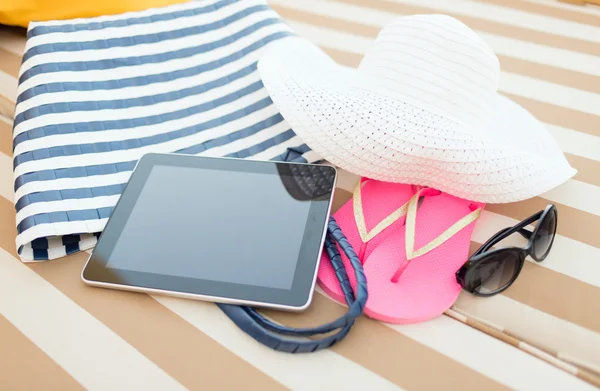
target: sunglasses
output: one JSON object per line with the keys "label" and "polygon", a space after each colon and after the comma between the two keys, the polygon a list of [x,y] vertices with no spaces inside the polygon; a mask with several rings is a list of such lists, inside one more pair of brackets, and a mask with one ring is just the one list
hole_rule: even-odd
{"label": "sunglasses", "polygon": [[[467,291],[478,296],[491,296],[506,290],[516,279],[521,271],[527,256],[531,256],[535,261],[540,262],[544,260],[550,251],[554,240],[557,224],[557,209],[554,204],[549,204],[545,209],[533,215],[512,227],[505,228],[494,235],[475,252],[456,274],[457,281]],[[517,232],[529,241],[524,248],[510,247],[491,249],[494,245]],[[529,231],[525,227],[537,221],[534,231]]]}

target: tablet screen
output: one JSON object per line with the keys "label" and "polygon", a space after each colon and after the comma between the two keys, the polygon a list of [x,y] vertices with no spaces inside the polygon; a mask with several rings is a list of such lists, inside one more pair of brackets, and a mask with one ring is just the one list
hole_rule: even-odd
{"label": "tablet screen", "polygon": [[209,300],[255,305],[269,305],[278,308],[301,309],[310,303],[326,229],[336,176],[335,168],[322,165],[200,157],[172,154],[146,154],[141,158],[111,215],[82,274],[83,280],[91,285],[148,292],[159,292]]}
{"label": "tablet screen", "polygon": [[290,196],[278,174],[219,170],[157,165],[153,166],[108,260],[107,267],[127,270],[283,289],[291,289],[310,206],[310,200],[298,200]]}

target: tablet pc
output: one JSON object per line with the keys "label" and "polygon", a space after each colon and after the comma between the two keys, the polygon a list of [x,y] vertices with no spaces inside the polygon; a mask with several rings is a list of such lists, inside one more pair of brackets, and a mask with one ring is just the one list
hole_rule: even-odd
{"label": "tablet pc", "polygon": [[311,301],[327,225],[336,177],[335,168],[324,165],[223,158],[214,158],[172,154],[147,154],[140,159],[82,273],[83,282],[95,286],[163,294],[209,301],[269,307],[287,310],[303,310]]}

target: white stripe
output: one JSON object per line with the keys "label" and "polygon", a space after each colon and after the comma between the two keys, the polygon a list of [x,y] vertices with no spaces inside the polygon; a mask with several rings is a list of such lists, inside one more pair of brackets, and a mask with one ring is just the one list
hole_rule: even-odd
{"label": "white stripe", "polygon": [[17,84],[17,79],[2,71],[0,71],[0,97],[4,97],[12,102],[16,102],[16,96]]}
{"label": "white stripe", "polygon": [[209,149],[196,155],[204,156],[219,157],[226,156],[232,153],[240,151],[263,142],[285,132],[290,129],[289,125],[284,120],[279,123],[271,127],[261,131],[254,135],[233,141],[227,144]]}
{"label": "white stripe", "polygon": [[[72,301],[37,274],[14,258],[4,250],[0,248],[0,311],[9,321],[84,387],[91,390],[114,389],[182,390],[185,388],[111,330]],[[102,370],[98,370],[98,362],[102,362]]]}
{"label": "white stripe", "polygon": [[17,212],[16,219],[17,226],[21,221],[27,217],[42,213],[48,213],[60,211],[68,211],[94,209],[114,206],[120,197],[120,195],[112,195],[110,196],[103,196],[81,199],[73,199],[45,202],[40,202],[29,205]]}
{"label": "white stripe", "polygon": [[[91,176],[76,178],[67,178],[45,181],[36,181],[27,183],[20,187],[15,193],[15,200],[18,200],[26,194],[51,190],[66,189],[88,188],[126,183],[129,179],[131,172],[121,172],[121,173]],[[272,133],[268,132],[264,130],[252,136],[237,141],[242,145],[234,144],[237,149],[233,150],[223,149],[221,150],[229,153],[244,149],[250,146],[257,144],[256,140],[263,140],[263,133],[267,133],[273,136],[289,129],[287,122],[283,121],[272,127]],[[268,107],[252,115],[256,117],[256,122],[269,117],[274,112],[272,107]],[[230,133],[230,129],[224,128],[221,132],[213,134],[205,132],[201,132],[204,137],[200,142],[225,134]],[[7,160],[5,166],[12,171],[12,161]],[[200,153],[207,156],[210,150]],[[181,148],[194,144],[189,143],[185,145]],[[255,117],[246,117],[251,120]],[[238,129],[243,128],[240,125]]]}
{"label": "white stripe", "polygon": [[600,57],[580,52],[523,41],[517,39],[501,36],[478,31],[479,35],[490,45],[497,55],[502,55],[541,64],[596,76],[600,76]]}
{"label": "white stripe", "polygon": [[[150,23],[129,25],[121,27],[110,27],[99,30],[84,30],[75,32],[57,33],[48,33],[36,36],[27,40],[25,51],[37,46],[47,44],[53,44],[63,42],[82,42],[125,37],[137,35],[155,34],[159,33],[172,31],[194,26],[200,26],[224,19],[240,11],[257,4],[256,0],[241,0],[222,8],[217,12],[213,11],[192,16],[181,16],[176,19],[161,21],[157,21]],[[165,11],[171,12],[178,11],[182,8],[187,9],[193,9],[202,8],[208,5],[207,2],[191,2],[183,7],[164,8]],[[153,14],[158,15],[158,11]],[[95,21],[90,20],[93,24]]]}
{"label": "white stripe", "polygon": [[23,55],[26,39],[25,33],[17,33],[16,31],[5,28],[0,28],[0,48],[12,53],[19,57]]}
{"label": "white stripe", "polygon": [[310,150],[302,155],[307,161],[308,162],[316,162],[322,159],[315,151]]}
{"label": "white stripe", "polygon": [[[20,187],[15,193],[15,200],[21,199],[22,195],[51,190],[64,189],[91,188],[98,186],[105,186],[126,183],[131,175],[131,171],[114,174],[110,174],[98,176],[91,176],[79,178],[67,178],[48,181],[36,181],[28,183]],[[310,151],[302,155],[309,161],[316,161],[322,159],[314,151]],[[269,157],[270,158],[277,156],[277,154]],[[10,193],[12,196],[12,187]]]}
{"label": "white stripe", "polygon": [[551,134],[557,141],[564,152],[584,157],[596,161],[600,161],[600,137],[593,136],[588,134],[546,123],[545,122],[546,127]]}
{"label": "white stripe", "polygon": [[[548,256],[543,262],[539,263],[527,258],[529,261],[534,262],[538,265],[594,286],[600,287],[600,249],[595,247],[566,237],[561,235],[556,235],[552,249]],[[490,212],[484,210],[476,224],[471,239],[479,243],[483,243],[500,230],[514,225],[519,222],[518,220],[498,214]],[[514,246],[521,247],[527,242],[520,235],[514,234],[502,241],[498,246]],[[560,225],[560,212],[558,217]],[[537,211],[531,211],[532,214]]]}
{"label": "white stripe", "polygon": [[[227,56],[236,53],[274,33],[284,31],[287,29],[283,24],[266,26],[234,42],[207,52],[184,58],[170,60],[166,62],[142,64],[141,65],[122,67],[115,69],[94,70],[82,72],[72,71],[43,73],[32,77],[28,79],[19,85],[17,96],[28,89],[40,85],[59,82],[82,82],[103,81],[121,79],[158,74],[186,69],[194,66],[204,64]],[[60,60],[64,59],[64,54],[55,54],[55,59]],[[268,45],[259,49],[264,50]]]}
{"label": "white stripe", "polygon": [[[21,67],[21,74],[26,71],[38,65],[64,61],[67,57],[69,62],[76,62],[83,61],[88,62],[107,59],[112,59],[136,57],[158,54],[195,47],[208,43],[212,43],[239,32],[246,28],[251,26],[270,17],[278,17],[272,10],[265,10],[250,15],[234,22],[227,26],[223,26],[219,29],[207,31],[199,35],[191,35],[159,42],[147,44],[142,44],[126,47],[114,47],[106,49],[97,49],[68,52],[54,52],[36,55],[28,59]],[[277,26],[280,31],[285,29],[284,25],[280,24]],[[97,35],[98,38],[102,38],[102,29]],[[175,21],[171,24],[176,26],[179,21]]]}
{"label": "white stripe", "polygon": [[60,244],[59,246],[55,245],[53,246],[49,245],[48,250],[48,258],[50,259],[54,259],[61,258],[66,256],[66,249],[64,245]]}
{"label": "white stripe", "polygon": [[[66,249],[62,242],[62,237],[51,237],[47,239],[49,243],[48,254],[50,259],[63,257],[66,256]],[[97,242],[97,238],[92,234],[80,234],[80,240],[78,244],[80,251],[84,251],[94,247]],[[20,257],[24,263],[33,263],[44,262],[37,260],[33,260],[33,250],[30,243],[26,243],[23,247]]]}
{"label": "white stripe", "polygon": [[600,28],[556,18],[504,7],[472,1],[458,0],[447,0],[443,1],[435,0],[392,0],[396,3],[407,4],[423,7],[426,7],[445,12],[473,17],[480,19],[541,32],[592,42],[600,43]]}
{"label": "white stripe", "polygon": [[425,323],[406,325],[388,325],[393,329],[424,345],[461,363],[492,379],[513,389],[523,390],[528,389],[594,389],[591,385],[553,366],[488,335],[483,333],[446,316],[441,316]]}
{"label": "white stripe", "polygon": [[[504,91],[560,106],[594,114],[600,114],[600,105],[594,103],[600,100],[600,95],[548,82],[514,74],[502,72],[499,91]],[[373,40],[369,38],[337,31],[326,28],[317,27],[303,23],[290,21],[289,24],[302,35],[319,45],[334,49],[362,55],[372,46]]]}
{"label": "white stripe", "polygon": [[88,234],[83,234],[85,235],[81,235],[81,239],[79,243],[79,249],[83,251],[92,248],[97,243],[97,239],[94,235]]}
{"label": "white stripe", "polygon": [[16,241],[17,248],[31,242],[36,238],[69,235],[75,232],[80,233],[90,233],[101,232],[104,228],[108,219],[104,217],[104,219],[81,221],[73,221],[43,224],[37,225],[29,229],[17,236]]}
{"label": "white stripe", "polygon": [[576,180],[572,179],[557,187],[541,195],[542,198],[581,210],[594,215],[600,216],[600,187]]}
{"label": "white stripe", "polygon": [[[166,114],[191,108],[203,104],[212,102],[225,96],[233,94],[259,81],[260,77],[257,71],[249,75],[212,90],[208,93],[199,94],[146,106],[139,106],[127,108],[68,112],[42,115],[22,122],[14,128],[13,135],[16,136],[29,130],[54,124],[75,123],[82,123],[98,121],[124,120]],[[46,146],[76,144],[106,141],[116,141],[150,136],[183,128],[184,123],[188,126],[192,126],[218,118],[254,103],[267,96],[263,88],[260,87],[253,92],[229,102],[203,112],[182,118],[168,121],[158,124],[128,128],[125,135],[123,129],[114,129],[103,131],[82,132],[75,134],[58,135],[21,142],[15,150],[15,156],[24,152],[34,150],[36,145]],[[59,144],[66,139],[72,140],[66,144]],[[40,141],[47,140],[48,144],[40,144]]]}
{"label": "white stripe", "polygon": [[32,260],[33,258],[33,250],[31,247],[31,245],[28,245],[24,246],[20,255],[21,259],[24,260]]}
{"label": "white stripe", "polygon": [[[497,54],[585,73],[600,76],[600,57],[574,51],[546,46],[488,33],[475,30],[490,46]],[[402,14],[383,11],[334,1],[312,0],[295,1],[283,0],[269,0],[273,4],[281,4],[288,8],[304,11],[333,18],[381,28]]]}
{"label": "white stripe", "polygon": [[50,247],[59,247],[63,246],[62,239],[61,237],[52,237],[47,239],[49,248]]}
{"label": "white stripe", "polygon": [[[483,299],[471,295],[466,292],[462,292],[454,306],[454,308],[475,317],[500,326],[514,334],[517,334],[518,338],[536,346],[545,347],[552,351],[557,351],[561,353],[570,353],[586,363],[591,368],[598,367],[598,346],[600,346],[600,334],[575,324],[556,317],[511,299],[503,295],[497,295]],[[571,389],[571,387],[548,387],[545,389]],[[527,389],[537,389],[535,386]]]}
{"label": "white stripe", "polygon": [[13,201],[13,195],[14,193],[12,183],[13,183],[12,178],[13,178],[12,159],[8,156],[0,152],[0,196],[10,201]]}
{"label": "white stripe", "polygon": [[[15,168],[14,173],[15,178],[26,173],[43,170],[70,167],[74,167],[82,165],[86,166],[122,162],[139,159],[142,155],[152,152],[170,152],[179,150],[194,145],[202,143],[212,138],[227,134],[248,127],[273,115],[276,111],[272,105],[260,110],[256,111],[242,118],[187,136],[167,141],[162,143],[144,146],[139,148],[81,155],[66,156],[43,159],[39,161],[35,160],[23,163]],[[266,91],[262,90],[257,92],[266,95]]]}
{"label": "white stripe", "polygon": [[97,176],[90,176],[79,178],[67,178],[45,181],[36,181],[28,183],[20,187],[15,193],[14,200],[18,201],[23,195],[38,192],[53,190],[66,189],[89,188],[100,186],[105,186],[124,183],[128,181],[132,171],[127,171],[114,174],[110,174]]}
{"label": "white stripe", "polygon": [[[188,96],[182,99],[168,101],[146,106],[138,106],[130,108],[67,112],[55,114],[47,114],[24,121],[14,127],[13,135],[16,136],[29,130],[54,124],[75,123],[83,123],[95,121],[122,120],[147,117],[151,115],[160,115],[191,108],[203,103],[211,102],[238,91],[260,81],[260,76],[256,71],[249,75],[212,90],[210,94],[205,94]],[[251,104],[266,96],[260,86],[257,90],[225,105],[218,106],[212,110],[217,119],[221,113],[230,108],[233,103],[236,108],[241,108],[243,104]],[[194,118],[198,120],[198,114],[152,126],[168,126],[172,123],[175,127],[180,122]],[[123,132],[122,128],[104,131],[107,132]],[[81,132],[81,136],[85,133],[98,133],[96,132]],[[98,136],[89,135],[91,140]],[[134,138],[129,133],[127,138]]]}
{"label": "white stripe", "polygon": [[204,71],[196,75],[163,82],[154,83],[150,85],[136,86],[121,88],[117,90],[110,90],[100,89],[88,91],[71,91],[39,94],[19,103],[16,108],[15,116],[33,107],[60,102],[83,102],[113,100],[116,96],[119,99],[129,99],[181,90],[196,85],[200,85],[227,76],[255,63],[260,57],[261,51],[257,50],[237,60],[208,71]]}
{"label": "white stripe", "polygon": [[499,90],[503,92],[510,93],[543,102],[595,115],[600,115],[600,94],[598,94],[550,82],[512,73],[502,72],[500,82]]}
{"label": "white stripe", "polygon": [[[198,2],[194,1],[185,1],[185,2],[166,7],[152,8],[146,10],[130,12],[114,15],[109,15],[90,18],[78,18],[67,20],[56,20],[40,22],[32,22],[28,25],[30,30],[38,26],[56,26],[87,23],[101,23],[105,22],[123,20],[123,19],[136,18],[169,13],[181,10],[196,8],[198,7]],[[215,4],[218,0],[212,0],[210,1],[206,0],[207,5]]]}
{"label": "white stripe", "polygon": [[[48,213],[58,211],[96,209],[98,208],[114,206],[120,197],[119,195],[113,195],[111,196],[101,196],[83,199],[71,199],[55,201],[34,203],[27,206],[17,212],[16,219],[17,224],[27,217],[42,213]],[[251,136],[236,140],[225,145],[209,149],[198,154],[204,156],[224,156],[244,149],[262,142],[288,130],[289,127],[285,120],[276,125]],[[125,175],[117,174],[111,174],[109,181],[105,180],[108,175],[90,176],[85,179],[95,179],[94,183],[86,183],[93,186],[106,186],[113,183],[113,178],[124,179]],[[118,183],[126,183],[126,179],[125,181]]]}
{"label": "white stripe", "polygon": [[293,390],[333,389],[398,390],[399,388],[387,380],[363,367],[329,350],[324,350],[308,355],[274,354],[273,351],[263,346],[238,329],[214,304],[159,296],[152,296],[160,303],[190,323],[228,349],[271,377]]}

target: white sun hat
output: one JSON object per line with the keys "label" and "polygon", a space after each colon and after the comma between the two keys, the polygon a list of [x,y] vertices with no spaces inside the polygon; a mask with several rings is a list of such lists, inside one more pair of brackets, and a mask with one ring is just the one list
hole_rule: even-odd
{"label": "white sun hat", "polygon": [[398,18],[384,27],[356,70],[338,65],[319,48],[302,38],[290,40],[269,50],[258,62],[258,69],[265,86],[275,104],[298,136],[322,158],[352,173],[377,180],[429,186],[456,196],[479,202],[500,203],[520,201],[543,193],[570,179],[577,172],[568,163],[556,142],[541,123],[523,108],[497,92],[500,76],[499,62],[492,50],[475,32],[454,18],[443,15],[416,15]]}

